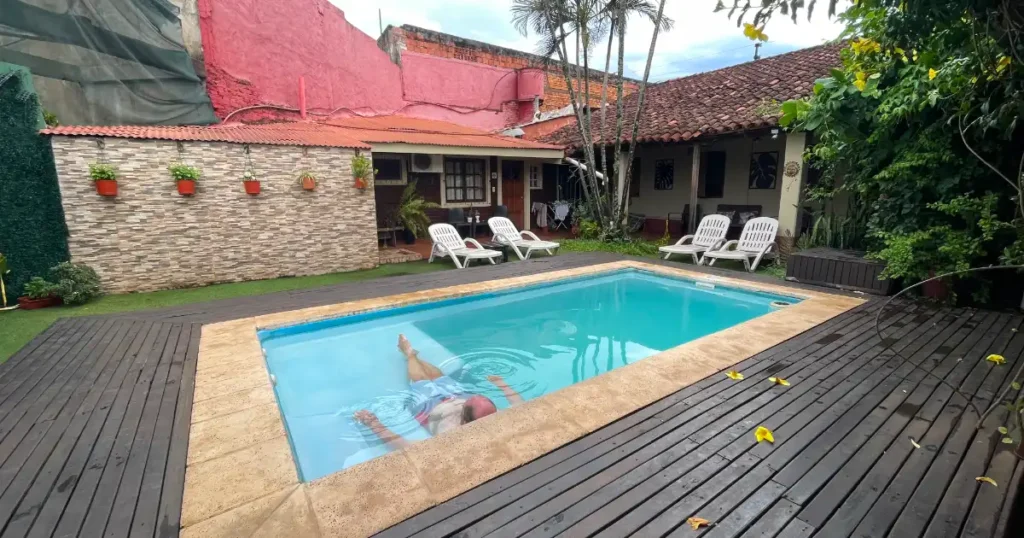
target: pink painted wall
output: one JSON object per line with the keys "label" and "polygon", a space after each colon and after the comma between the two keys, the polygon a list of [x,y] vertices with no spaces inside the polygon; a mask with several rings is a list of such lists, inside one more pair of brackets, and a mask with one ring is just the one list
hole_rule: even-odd
{"label": "pink painted wall", "polygon": [[[360,115],[400,114],[449,121],[486,130],[499,130],[519,122],[519,75],[517,71],[404,51],[401,68],[392,62],[375,40],[348,23],[341,11],[325,0],[198,0],[204,59],[207,70],[207,89],[219,118],[239,109],[259,104],[299,108],[298,77],[305,77],[307,109],[313,114]],[[298,118],[296,113],[262,109],[234,114],[232,121],[279,117]],[[522,107],[528,117],[532,106],[528,103]]]}

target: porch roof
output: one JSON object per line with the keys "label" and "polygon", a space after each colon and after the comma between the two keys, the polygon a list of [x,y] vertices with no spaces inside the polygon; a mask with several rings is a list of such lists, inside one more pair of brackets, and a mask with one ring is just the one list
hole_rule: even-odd
{"label": "porch roof", "polygon": [[321,121],[287,122],[260,124],[223,124],[208,126],[64,126],[45,129],[40,132],[45,135],[108,137],[186,141],[205,141],[275,145],[315,146],[388,151],[512,155],[555,158],[564,155],[563,146],[513,138],[451,123],[426,119],[391,115],[387,116],[338,118]]}
{"label": "porch roof", "polygon": [[[683,142],[703,137],[768,128],[778,125],[777,110],[782,101],[809,96],[816,80],[825,76],[841,63],[839,52],[846,43],[841,42],[812,47],[717,70],[667,81],[649,86],[637,143],[660,143]],[[537,139],[545,142],[578,148],[582,142],[574,123]],[[625,97],[626,120],[635,116],[639,94],[633,93]],[[610,120],[602,137],[597,125],[594,130],[594,141],[614,140],[614,120]],[[629,141],[629,122],[622,140]]]}

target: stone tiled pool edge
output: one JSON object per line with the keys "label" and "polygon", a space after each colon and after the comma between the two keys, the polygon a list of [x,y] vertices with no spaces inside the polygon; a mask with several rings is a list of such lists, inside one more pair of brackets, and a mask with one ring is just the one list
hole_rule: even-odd
{"label": "stone tiled pool edge", "polygon": [[[399,306],[633,267],[676,277],[708,281],[708,276],[678,268],[625,261],[501,280],[490,281],[247,318],[202,327],[181,519],[182,536],[234,536],[269,530],[305,536],[364,536],[378,531],[523,464],[721,370],[780,343],[862,303],[861,299],[727,278],[712,278],[714,282],[732,287],[802,297],[804,302],[710,335],[465,426],[446,434],[311,482],[300,483],[255,331],[393,306]],[[470,462],[458,455],[466,449],[485,457]]]}

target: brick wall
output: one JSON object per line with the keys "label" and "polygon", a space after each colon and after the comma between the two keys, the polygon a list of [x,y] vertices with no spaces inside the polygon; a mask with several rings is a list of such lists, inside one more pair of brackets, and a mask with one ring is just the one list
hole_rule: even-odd
{"label": "brick wall", "polygon": [[[378,43],[385,42],[390,46],[399,46],[410,52],[466,61],[503,68],[516,69],[541,67],[542,58],[536,55],[495,46],[432,31],[406,26],[399,28],[391,27],[385,32],[391,34]],[[570,104],[568,88],[559,66],[545,67],[546,77],[544,100],[541,107],[542,113],[560,109]],[[596,107],[600,106],[601,72],[595,72],[591,87],[592,97],[590,101],[591,106]],[[613,74],[609,83],[609,102],[615,102],[617,95]],[[627,95],[637,89],[637,83],[626,79],[623,86]],[[583,87],[582,81],[573,80],[573,85],[576,90]]]}
{"label": "brick wall", "polygon": [[[119,195],[112,199],[98,196],[88,175],[88,165],[101,159],[96,138],[53,136],[52,141],[69,236],[69,245],[73,261],[87,263],[99,272],[106,291],[116,293],[198,286],[213,283],[329,273],[376,267],[378,260],[373,189],[355,190],[351,173],[352,149],[254,145],[250,148],[253,167],[262,184],[260,196],[245,195],[241,179],[244,168],[244,145],[200,142],[182,142],[182,158],[174,141],[103,139],[102,160],[119,167]],[[180,197],[166,167],[178,160],[201,167],[203,174],[194,197]],[[313,170],[321,180],[316,190],[308,193],[297,184],[299,170]]]}

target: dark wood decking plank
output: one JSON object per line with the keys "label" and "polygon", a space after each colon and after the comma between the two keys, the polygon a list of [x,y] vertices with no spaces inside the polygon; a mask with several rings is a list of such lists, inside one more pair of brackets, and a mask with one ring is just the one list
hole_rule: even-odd
{"label": "dark wood decking plank", "polygon": [[82,334],[84,326],[96,321],[83,318],[75,318],[70,320],[64,320],[62,329],[51,337],[29,343],[35,347],[31,352],[25,353],[24,358],[12,363],[4,363],[0,367],[6,374],[0,387],[0,413],[7,413],[17,402],[9,403],[8,401],[16,391],[23,394],[31,389],[24,384],[36,382],[51,367],[59,361],[71,347],[64,344],[70,342]]}
{"label": "dark wood decking plank", "polygon": [[[161,404],[163,400],[170,367],[182,330],[182,325],[174,324],[166,335],[160,333],[164,341],[155,371],[147,384],[148,390],[144,397],[140,393],[139,400],[144,402],[142,412],[132,445],[114,501],[113,510],[106,526],[106,534],[116,536],[125,536],[129,534],[145,472],[148,465]],[[163,462],[155,462],[162,472]],[[151,535],[153,528],[151,523],[148,528]]]}
{"label": "dark wood decking plank", "polygon": [[759,517],[755,523],[743,532],[741,538],[772,538],[778,535],[781,530],[793,519],[801,507],[783,498],[777,501],[772,507]]}
{"label": "dark wood decking plank", "polygon": [[66,421],[55,423],[55,415],[74,394],[80,393],[82,388],[77,382],[82,380],[95,362],[96,357],[91,352],[112,326],[112,322],[101,322],[100,328],[69,354],[74,366],[61,368],[58,376],[52,380],[52,384],[35,397],[25,398],[15,411],[18,421],[0,445],[0,454],[7,456],[0,470],[0,484],[4,489],[0,501],[0,523],[8,523],[15,513],[22,496],[30,487],[37,473],[64,432]]}
{"label": "dark wood decking plank", "polygon": [[173,424],[156,521],[156,536],[163,538],[170,538],[178,534],[183,494],[194,385],[198,353],[201,336],[201,324],[192,324],[190,336],[183,360],[179,394],[174,412]]}
{"label": "dark wood decking plank", "polygon": [[160,501],[164,485],[164,476],[166,472],[178,399],[185,360],[191,338],[192,325],[182,325],[169,367],[163,396],[156,421],[156,427],[141,486],[130,535],[138,538],[154,536],[156,532]]}
{"label": "dark wood decking plank", "polygon": [[6,384],[6,378],[13,375],[27,365],[23,361],[27,357],[35,354],[36,350],[54,338],[58,338],[66,331],[68,326],[72,319],[68,318],[60,318],[54,322],[42,332],[8,358],[0,367],[0,383]]}
{"label": "dark wood decking plank", "polygon": [[770,506],[777,505],[787,487],[769,480],[765,485],[759,488],[725,518],[715,522],[714,526],[704,534],[705,538],[735,538],[745,531],[751,523],[761,517]]}
{"label": "dark wood decking plank", "polygon": [[115,504],[122,481],[127,479],[130,483],[135,477],[125,475],[129,470],[127,466],[137,434],[140,428],[140,423],[152,382],[163,354],[167,339],[173,325],[169,323],[159,323],[151,327],[136,360],[122,384],[120,392],[128,395],[128,400],[124,403],[125,412],[110,455],[81,531],[82,534],[99,536],[104,533],[108,522],[116,509],[124,508]]}
{"label": "dark wood decking plank", "polygon": [[[756,386],[758,379],[752,376],[747,380],[738,384],[732,381],[723,384],[727,389],[719,395],[709,399],[706,394],[699,393],[693,397],[698,403],[692,407],[670,408],[656,416],[666,421],[626,445],[619,453],[641,450],[641,454],[619,461],[615,458],[589,462],[584,470],[565,476],[556,487],[549,486],[529,496],[531,500],[521,499],[513,506],[508,507],[489,517],[487,521],[473,526],[465,531],[467,536],[481,535],[492,531],[511,518],[530,508],[538,507],[549,499],[582,479],[594,477],[567,494],[571,497],[585,494],[641,464],[668,447],[672,447],[669,453],[658,457],[658,461],[668,463],[689,451],[686,446],[676,446],[684,437],[693,433],[723,412],[727,412],[726,398],[740,398],[743,402],[757,395],[743,390],[746,386]],[[522,526],[533,526],[539,518],[543,519],[543,513],[531,513],[521,522]],[[567,501],[564,496],[558,503],[548,503],[541,506],[541,512],[547,511]],[[593,474],[607,466],[609,461],[615,463],[612,467],[595,475]],[[771,387],[762,384],[762,391]],[[552,531],[557,530],[558,525],[552,525]],[[841,342],[833,342],[838,348]],[[673,417],[669,412],[677,413]],[[506,529],[505,533],[514,532]]]}
{"label": "dark wood decking plank", "polygon": [[83,364],[93,363],[87,377],[74,385],[75,391],[57,415],[40,417],[42,421],[51,422],[47,436],[56,440],[51,451],[28,489],[22,497],[14,518],[6,529],[5,535],[20,536],[27,534],[41,514],[41,508],[54,496],[59,497],[61,493],[73,487],[78,471],[69,472],[79,461],[83,461],[94,438],[87,427],[101,394],[105,378],[116,365],[111,353],[126,332],[130,323],[118,322],[111,333],[105,337],[94,351],[95,360],[82,360]]}
{"label": "dark wood decking plank", "polygon": [[[733,386],[715,377],[710,377],[615,423],[569,446],[578,445],[585,448],[562,458],[555,459],[561,451],[557,451],[510,473],[509,477],[518,474],[526,476],[525,480],[552,465],[572,460],[582,465],[591,461],[596,457],[660,425],[661,421],[652,417],[682,403],[688,398],[702,401]],[[517,498],[503,499],[488,495],[482,498],[477,497],[475,503],[460,505],[457,497],[455,503],[442,505],[441,510],[435,509],[415,517],[416,521],[408,521],[384,532],[382,536],[404,536],[403,528],[418,528],[426,535],[436,535],[457,530],[497,509],[487,510],[488,506],[502,506]],[[791,348],[785,344],[773,349],[778,356],[784,356],[791,351],[799,349],[800,344],[795,341],[790,343]],[[512,487],[493,492],[503,494],[514,489],[532,491],[546,482],[525,483],[525,488]],[[777,356],[761,354],[741,363],[756,368],[767,357]],[[825,324],[820,331],[812,331],[815,336],[839,325],[840,321],[834,320],[835,325]],[[866,324],[870,310],[858,311]],[[628,430],[633,435],[624,439],[616,436]],[[568,471],[577,468],[570,462]],[[439,521],[443,521],[442,525],[430,526]],[[443,519],[455,516],[450,522]],[[682,407],[674,413],[683,412]],[[837,341],[833,338],[828,344]]]}
{"label": "dark wood decking plank", "polygon": [[[570,525],[591,514],[587,521],[572,528],[573,532],[582,534],[599,529],[628,507],[627,499],[639,502],[651,496],[677,477],[687,472],[693,465],[686,462],[673,464],[674,459],[663,454],[634,470],[571,508],[556,515],[558,525],[548,521],[548,526],[554,529]],[[752,376],[734,386],[745,396],[744,401],[727,401],[717,405],[727,408],[739,406],[710,425],[698,422],[696,426],[682,432],[694,431],[689,438],[697,444],[706,443],[694,456],[701,460],[720,448],[724,437],[726,442],[746,432],[750,426],[743,425],[738,430],[733,428],[725,435],[718,435],[727,429],[723,424],[731,425],[755,412],[771,413],[778,408],[775,404],[783,402],[813,387],[813,383],[801,384],[801,388],[792,392],[773,403],[781,393],[770,384],[765,383],[766,373],[756,377]],[[818,361],[812,353],[809,362],[797,361],[787,366],[795,369],[804,366],[809,366],[792,378],[796,381],[824,364]],[[616,506],[597,511],[599,507],[617,497]],[[833,345],[843,349],[842,341],[833,341]],[[789,375],[785,369],[781,374]],[[715,442],[707,443],[715,437]]]}
{"label": "dark wood decking plank", "polygon": [[[659,491],[665,481],[660,473],[643,488],[633,490],[618,499],[617,504],[626,499],[625,495],[634,495],[634,503],[648,499],[642,506],[647,507],[642,511],[627,504],[628,509],[632,511],[613,525],[610,529],[610,535],[621,535],[633,532],[648,518],[659,513],[678,498],[678,492],[672,487]],[[790,390],[783,391],[773,388],[780,393],[779,405],[785,404],[794,410],[789,416],[795,415],[795,410],[804,407],[804,403],[797,398],[806,392],[810,399],[819,397],[821,392],[811,393],[810,390],[815,387],[815,380],[821,381],[830,378],[830,373],[845,363],[838,360],[828,365],[834,369],[818,373],[804,381],[803,374],[798,373],[790,377],[794,384]],[[600,528],[624,510],[608,508],[595,512],[580,524],[572,529],[572,533],[584,534]],[[722,436],[727,442],[742,434],[751,434],[754,424],[744,424]],[[713,450],[726,443],[714,438],[707,445]],[[775,416],[782,416],[777,407],[761,409]],[[813,371],[825,364],[820,361],[816,361],[806,370]],[[855,352],[870,344],[870,341],[848,351]],[[673,473],[667,473],[669,480],[673,477]],[[772,388],[771,384],[763,383],[767,388]]]}

